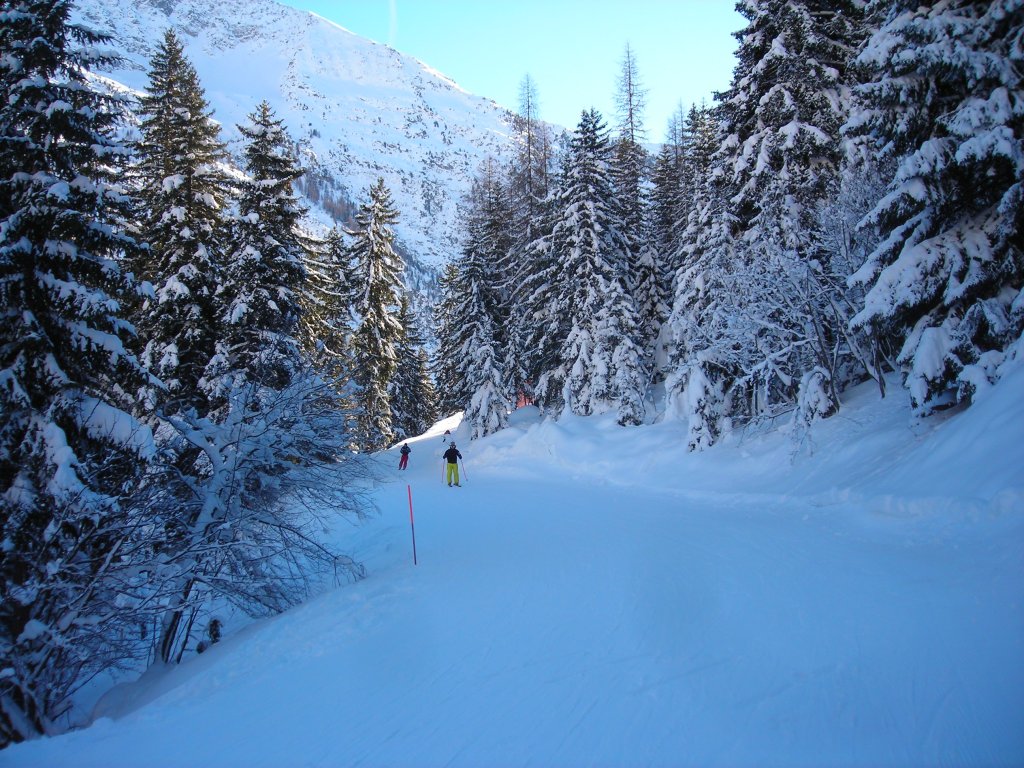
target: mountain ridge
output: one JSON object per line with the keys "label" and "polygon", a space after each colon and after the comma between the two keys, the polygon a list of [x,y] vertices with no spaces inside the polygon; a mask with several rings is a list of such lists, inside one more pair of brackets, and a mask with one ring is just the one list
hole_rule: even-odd
{"label": "mountain ridge", "polygon": [[307,196],[314,225],[326,226],[366,199],[368,187],[381,176],[391,191],[400,219],[395,228],[397,243],[409,263],[412,282],[430,280],[459,247],[459,204],[480,164],[489,156],[504,158],[514,142],[511,113],[491,100],[470,94],[437,70],[384,44],[368,40],[316,14],[284,6],[274,0],[78,0],[72,20],[111,36],[111,45],[123,58],[118,67],[97,73],[137,92],[145,90],[150,57],[168,28],[175,28],[196,70],[232,155],[239,156],[242,141],[237,128],[264,98],[283,121],[310,176],[298,190]]}

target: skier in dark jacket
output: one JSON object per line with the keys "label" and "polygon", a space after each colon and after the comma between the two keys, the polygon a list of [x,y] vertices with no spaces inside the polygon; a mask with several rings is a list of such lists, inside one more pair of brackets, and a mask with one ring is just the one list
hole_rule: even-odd
{"label": "skier in dark jacket", "polygon": [[447,483],[450,488],[453,483],[453,477],[455,486],[460,486],[459,478],[458,461],[462,456],[453,441],[443,455],[447,463]]}
{"label": "skier in dark jacket", "polygon": [[408,458],[411,451],[407,443],[404,443],[400,451],[401,455],[399,466],[399,470],[403,470],[407,469],[408,462]]}

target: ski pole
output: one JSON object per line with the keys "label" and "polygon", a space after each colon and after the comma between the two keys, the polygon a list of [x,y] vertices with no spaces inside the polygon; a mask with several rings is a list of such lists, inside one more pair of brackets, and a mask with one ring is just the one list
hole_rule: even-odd
{"label": "ski pole", "polygon": [[466,473],[464,461],[463,462],[460,458],[460,463],[462,466],[462,475],[463,479],[468,481],[468,474]]}

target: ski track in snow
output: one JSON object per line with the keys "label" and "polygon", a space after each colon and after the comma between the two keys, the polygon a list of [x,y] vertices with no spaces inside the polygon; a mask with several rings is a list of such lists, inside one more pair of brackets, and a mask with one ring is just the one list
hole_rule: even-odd
{"label": "ski track in snow", "polygon": [[[483,441],[458,440],[469,472],[461,489],[440,483],[443,424],[414,442],[409,472],[397,472],[397,449],[381,457],[394,481],[378,490],[381,517],[337,537],[369,567],[367,580],[324,593],[285,615],[249,626],[178,669],[146,681],[149,704],[79,732],[9,748],[0,761],[9,766],[679,766],[828,766],[1020,765],[1024,760],[1024,477],[1019,460],[1024,414],[1022,374],[1007,379],[999,399],[933,424],[906,429],[905,406],[854,392],[843,418],[816,427],[816,454],[792,459],[785,434],[750,434],[699,456],[684,453],[678,424],[624,431],[599,418],[516,426]],[[413,488],[419,566],[412,565],[406,482]]]}

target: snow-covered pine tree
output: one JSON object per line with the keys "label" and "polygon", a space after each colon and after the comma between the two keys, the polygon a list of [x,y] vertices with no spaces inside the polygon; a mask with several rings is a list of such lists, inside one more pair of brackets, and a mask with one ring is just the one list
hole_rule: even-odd
{"label": "snow-covered pine tree", "polygon": [[735,240],[732,231],[733,222],[727,212],[729,186],[719,157],[702,183],[696,185],[692,205],[681,236],[679,255],[680,266],[674,278],[675,295],[672,312],[666,324],[669,358],[665,385],[667,414],[688,421],[688,450],[701,450],[714,444],[721,434],[729,430],[729,383],[738,375],[739,367],[733,357],[737,350],[722,347],[716,343],[726,335],[731,316],[723,308],[730,286],[730,269],[734,259]]}
{"label": "snow-covered pine tree", "polygon": [[655,342],[665,315],[662,292],[660,255],[650,242],[650,235],[646,225],[648,203],[645,188],[647,181],[647,153],[643,146],[646,135],[643,119],[647,90],[643,87],[635,54],[627,43],[622,59],[615,100],[617,115],[616,135],[610,158],[611,175],[615,188],[615,199],[619,207],[620,231],[625,244],[627,269],[625,287],[633,298],[636,309],[637,341],[643,352],[646,367],[652,368]]}
{"label": "snow-covered pine tree", "polygon": [[464,403],[465,421],[471,425],[473,438],[484,436],[505,427],[511,406],[510,394],[504,390],[503,364],[496,326],[501,320],[501,296],[497,288],[496,270],[497,256],[506,247],[506,239],[499,235],[500,223],[506,216],[507,200],[501,179],[489,172],[486,166],[480,176],[475,180],[467,201],[466,219],[463,250],[457,262],[458,282],[455,286],[450,318],[451,350],[455,357],[453,368],[470,398]]}
{"label": "snow-covered pine tree", "polygon": [[425,347],[422,343],[417,351],[416,369],[418,380],[418,390],[421,394],[416,406],[411,413],[421,433],[428,429],[439,420],[438,401],[437,393],[433,378],[431,374],[430,359]]}
{"label": "snow-covered pine tree", "polygon": [[654,377],[659,370],[661,329],[668,314],[666,273],[660,254],[654,243],[652,222],[645,216],[639,240],[639,250],[633,260],[633,272],[636,277],[633,293],[637,314],[636,321],[639,347],[643,358],[643,368]]}
{"label": "snow-covered pine tree", "polygon": [[397,365],[395,349],[402,332],[398,319],[401,286],[402,260],[393,247],[394,236],[393,227],[399,215],[394,208],[390,193],[381,177],[369,190],[369,201],[362,205],[357,215],[358,228],[351,251],[355,269],[356,303],[355,307],[356,325],[353,336],[353,376],[356,387],[357,429],[356,442],[364,450],[372,451],[386,448],[394,442],[394,430],[388,389]]}
{"label": "snow-covered pine tree", "polygon": [[397,364],[395,374],[390,383],[389,390],[395,436],[399,440],[420,435],[437,421],[436,396],[427,368],[423,337],[411,308],[408,296],[403,294],[398,318],[403,331],[396,345]]}
{"label": "snow-covered pine tree", "polygon": [[772,409],[776,403],[795,404],[803,375],[818,368],[826,371],[833,412],[838,408],[838,390],[837,361],[850,357],[844,339],[830,299],[836,289],[844,289],[843,280],[821,280],[822,275],[831,275],[830,254],[822,250],[816,234],[819,209],[837,196],[842,150],[839,128],[845,122],[851,97],[850,60],[861,42],[858,3],[776,2],[769,0],[752,17],[743,45],[755,61],[755,75],[769,70],[773,75],[751,77],[746,88],[734,88],[730,103],[739,147],[732,168],[739,193],[734,200],[745,222],[741,240],[741,293],[750,356],[744,364],[751,417]]}
{"label": "snow-covered pine tree", "polygon": [[544,281],[538,270],[542,271],[544,243],[550,231],[550,202],[552,183],[553,143],[549,127],[540,121],[537,91],[532,79],[528,75],[523,81],[520,92],[520,110],[514,122],[517,134],[517,150],[509,169],[508,193],[509,197],[511,244],[503,270],[504,294],[508,318],[505,329],[504,368],[505,390],[517,397],[533,398],[538,375],[537,360],[543,356],[543,345],[536,344],[540,323],[535,318],[536,287]]}
{"label": "snow-covered pine tree", "polygon": [[716,120],[710,107],[703,105],[692,105],[687,112],[681,104],[670,118],[666,130],[666,139],[652,165],[650,201],[648,208],[648,226],[652,245],[657,252],[664,272],[663,289],[667,294],[666,300],[670,305],[674,291],[674,277],[680,266],[682,239],[690,215],[699,207],[697,196],[703,189],[713,156],[718,148],[719,140]]}
{"label": "snow-covered pine tree", "polygon": [[353,325],[354,287],[354,268],[351,262],[351,255],[340,230],[334,226],[323,241],[304,255],[307,279],[302,297],[303,308],[301,330],[302,343],[307,355],[339,392],[343,390],[351,375],[351,337]]}
{"label": "snow-covered pine tree", "polygon": [[522,287],[530,280],[531,259],[529,253],[531,246],[539,238],[544,227],[546,206],[551,186],[552,141],[550,128],[540,121],[540,107],[536,85],[528,75],[523,79],[519,92],[519,113],[513,121],[516,139],[516,151],[508,170],[508,198],[509,216],[507,222],[508,251],[501,265],[502,291],[506,317],[500,329],[503,335],[505,391],[532,398],[532,381],[527,370],[530,355],[526,340],[530,333],[526,307],[522,305],[526,295]]}
{"label": "snow-covered pine tree", "polygon": [[201,383],[221,335],[216,298],[220,285],[227,228],[224,207],[232,187],[223,165],[224,148],[194,67],[185,56],[183,46],[173,30],[168,30],[150,61],[149,84],[142,99],[141,139],[136,148],[139,160],[135,169],[142,207],[141,231],[146,233],[151,250],[133,263],[136,275],[151,283],[154,291],[135,316],[143,346],[142,361],[165,382],[166,390],[161,396],[164,411],[172,413],[193,409],[204,415],[208,397]]}
{"label": "snow-covered pine tree", "polygon": [[128,497],[137,489],[142,463],[153,455],[152,434],[128,414],[146,375],[126,347],[131,331],[122,314],[123,301],[136,289],[120,265],[138,246],[123,230],[128,200],[113,181],[122,171],[128,151],[113,140],[111,128],[124,116],[124,105],[95,91],[86,77],[86,69],[109,61],[96,52],[105,39],[69,22],[70,3],[65,0],[26,0],[0,5],[0,257],[0,525],[0,746],[60,730],[56,722],[69,705],[68,695],[103,670],[123,662],[137,651],[136,616],[128,595],[147,554],[136,536],[146,523]]}
{"label": "snow-covered pine tree", "polygon": [[509,170],[509,192],[514,223],[513,239],[521,247],[533,240],[533,227],[541,214],[541,205],[549,194],[552,156],[552,144],[550,129],[540,120],[539,101],[536,85],[528,74],[523,80],[520,87],[520,107],[512,122],[516,138],[516,151]]}
{"label": "snow-covered pine tree", "polygon": [[477,234],[477,248],[490,265],[492,283],[486,296],[487,310],[493,322],[497,348],[508,349],[507,333],[510,313],[510,296],[518,282],[519,274],[518,264],[514,263],[513,240],[514,219],[511,214],[512,204],[507,183],[497,163],[491,158],[487,158],[483,163],[478,174],[476,188],[469,193],[479,222],[479,230]]}
{"label": "snow-covered pine tree", "polygon": [[621,233],[620,206],[616,199],[609,166],[610,147],[607,130],[597,110],[584,111],[572,139],[558,195],[556,217],[552,234],[552,257],[564,274],[559,283],[570,329],[561,351],[566,407],[580,416],[616,410],[621,424],[642,423],[647,378],[640,349],[636,342],[635,306],[626,287],[629,253],[628,244]]}
{"label": "snow-covered pine tree", "polygon": [[486,343],[488,333],[493,340],[494,330],[490,326],[489,319],[485,317],[473,328],[477,333],[471,341],[475,345],[466,349],[466,353],[472,364],[471,372],[476,378],[469,381],[473,388],[473,393],[466,408],[464,417],[467,423],[471,425],[471,438],[474,439],[491,434],[507,426],[509,413],[514,406],[504,389],[504,383],[499,352],[494,342]]}
{"label": "snow-covered pine tree", "polygon": [[[682,173],[681,197],[677,211],[677,245],[681,240],[681,235],[688,223],[690,214],[700,208],[700,202],[706,198],[707,182],[716,153],[720,147],[719,122],[714,109],[703,103],[691,106],[682,119],[683,160]],[[676,269],[682,265],[677,262],[672,265]]]}
{"label": "snow-covered pine tree", "polygon": [[[672,338],[680,333],[671,317],[676,300],[678,276],[685,264],[689,269],[696,239],[704,230],[697,220],[707,200],[712,159],[718,147],[717,123],[712,109],[703,104],[684,111],[682,104],[669,121],[666,133],[667,139],[654,163],[648,221],[650,239],[662,271],[660,295],[665,304],[664,316],[655,352],[660,376],[673,375],[670,359],[679,355]],[[679,310],[688,310],[689,303],[684,301]]]}
{"label": "snow-covered pine tree", "polygon": [[519,390],[531,397],[538,406],[553,414],[559,413],[564,405],[562,398],[563,381],[561,351],[569,330],[568,321],[563,302],[563,265],[557,261],[552,250],[551,233],[554,221],[555,200],[553,193],[542,203],[538,217],[533,229],[533,238],[520,253],[521,280],[513,295],[514,308],[513,329],[520,355],[511,363],[522,368],[520,376],[526,384]]}
{"label": "snow-covered pine tree", "polygon": [[[136,274],[150,285],[149,293],[133,312],[144,364],[161,378],[164,387],[149,389],[145,398],[153,403],[160,418],[158,430],[164,473],[145,489],[153,515],[159,516],[164,537],[162,557],[173,564],[188,562],[182,555],[203,540],[209,506],[218,496],[208,492],[215,469],[209,467],[211,438],[199,424],[210,423],[213,390],[225,356],[217,351],[223,335],[222,313],[217,296],[223,281],[223,261],[230,234],[225,210],[234,190],[225,166],[226,153],[197,74],[174,30],[168,30],[150,60],[149,83],[141,101],[141,137],[135,147],[137,159],[132,171],[141,203],[138,227],[148,238],[149,250],[131,262]],[[203,570],[202,562],[190,567],[173,567],[151,575],[155,586],[167,581],[173,594],[154,630],[155,656],[165,663],[179,658],[188,639],[191,622],[203,600],[193,591]]]}
{"label": "snow-covered pine tree", "polygon": [[240,130],[245,140],[246,178],[219,299],[225,335],[219,342],[222,357],[207,372],[215,407],[208,420],[187,413],[172,419],[182,441],[200,453],[199,476],[191,485],[197,502],[183,505],[189,512],[176,518],[180,525],[176,546],[191,569],[183,574],[182,603],[173,607],[165,624],[161,653],[164,660],[178,660],[189,646],[195,617],[217,600],[228,600],[252,616],[280,611],[303,598],[313,569],[334,565],[333,556],[317,540],[312,518],[296,508],[305,497],[312,509],[324,504],[353,509],[353,503],[338,491],[347,469],[341,462],[347,453],[346,412],[338,403],[338,394],[302,358],[297,337],[300,317],[299,300],[305,277],[303,262],[308,243],[298,228],[303,211],[291,189],[301,172],[290,155],[284,127],[264,102]]}
{"label": "snow-covered pine tree", "polygon": [[248,177],[243,183],[238,215],[224,269],[224,281],[219,298],[224,307],[222,343],[227,357],[224,367],[231,372],[232,386],[240,386],[238,378],[280,391],[286,387],[302,363],[298,338],[301,313],[300,300],[306,281],[304,262],[312,244],[299,230],[299,222],[305,211],[294,193],[293,184],[303,173],[290,153],[288,136],[281,120],[277,119],[268,103],[263,101],[249,117],[251,124],[238,126],[245,141],[245,167]]}
{"label": "snow-covered pine tree", "polygon": [[894,0],[872,6],[883,22],[858,58],[869,74],[858,93],[861,108],[851,121],[850,132],[866,136],[883,156],[898,163],[887,192],[864,222],[878,230],[882,239],[852,280],[868,289],[863,309],[853,320],[854,325],[903,345],[898,356],[916,412],[926,414],[949,403],[967,401],[999,377],[999,365],[1019,341],[1024,323],[1024,253],[1022,249],[1024,174],[1024,4],[1019,0],[948,0],[927,4]]}
{"label": "snow-covered pine tree", "polygon": [[[650,246],[658,253],[664,272],[660,282],[663,292],[670,290],[672,277],[678,265],[673,263],[679,247],[680,219],[685,220],[684,191],[688,188],[687,161],[686,115],[681,105],[670,118],[666,128],[666,138],[652,164],[651,179],[651,188],[647,210],[647,229]],[[671,297],[666,295],[663,300],[669,301]]]}
{"label": "snow-covered pine tree", "polygon": [[[719,220],[700,237],[719,237],[724,253],[709,256],[729,271],[729,286],[720,299],[728,323],[713,325],[723,334],[709,340],[712,349],[697,350],[706,361],[728,359],[738,375],[728,386],[732,415],[746,419],[795,403],[802,374],[818,367],[834,372],[836,359],[847,355],[827,291],[842,283],[817,279],[828,259],[816,235],[819,209],[837,194],[842,147],[839,132],[849,100],[849,61],[858,41],[858,2],[824,4],[802,0],[749,0],[738,7],[750,23],[740,34],[739,60],[731,89],[723,96],[721,114],[727,134],[719,154],[728,187],[729,206],[720,208]],[[834,404],[836,376],[829,377]],[[679,289],[691,290],[686,279]]]}
{"label": "snow-covered pine tree", "polygon": [[436,387],[439,416],[446,417],[464,409],[468,403],[471,396],[468,385],[461,377],[459,370],[460,361],[458,351],[461,342],[455,312],[459,296],[460,275],[456,264],[450,263],[445,266],[439,281],[439,299],[434,308],[433,319],[438,341],[431,366]]}
{"label": "snow-covered pine tree", "polygon": [[739,367],[733,356],[738,351],[717,344],[718,340],[726,337],[730,316],[722,307],[731,288],[730,268],[735,261],[734,217],[729,214],[729,202],[732,192],[726,168],[732,145],[725,143],[720,108],[707,113],[703,129],[703,140],[696,139],[701,132],[693,131],[693,141],[688,141],[685,178],[693,183],[688,195],[684,190],[678,249],[675,259],[678,265],[673,278],[673,304],[664,335],[668,346],[668,365],[665,385],[667,414],[688,421],[688,449],[697,451],[709,447],[729,428],[729,384],[738,375]]}

